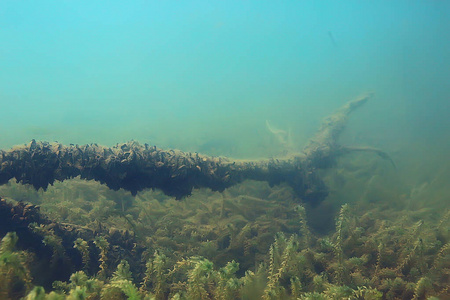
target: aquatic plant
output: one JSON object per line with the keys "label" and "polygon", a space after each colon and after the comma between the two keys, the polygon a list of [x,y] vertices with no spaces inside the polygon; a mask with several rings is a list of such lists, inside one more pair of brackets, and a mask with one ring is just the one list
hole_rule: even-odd
{"label": "aquatic plant", "polygon": [[198,257],[193,257],[188,260],[184,261],[190,266],[190,268],[187,274],[187,282],[186,299],[194,300],[195,299],[207,299],[211,296],[208,290],[208,283],[213,273],[213,264],[209,260]]}
{"label": "aquatic plant", "polygon": [[280,297],[280,295],[284,293],[284,288],[279,285],[279,281],[288,268],[288,264],[290,261],[296,250],[297,245],[296,236],[292,235],[287,241],[283,234],[279,234],[275,239],[275,241],[270,248],[269,253],[269,270],[268,281],[267,286],[264,293],[264,299],[276,299]]}
{"label": "aquatic plant", "polygon": [[65,255],[65,251],[61,237],[54,233],[54,229],[49,226],[50,225],[33,223],[29,225],[30,229],[42,237],[42,242],[51,248],[53,252],[51,262],[52,266],[58,265],[58,261],[64,259]]}
{"label": "aquatic plant", "polygon": [[2,239],[0,243],[0,298],[6,300],[19,298],[25,295],[26,291],[29,290],[31,282],[31,276],[26,264],[27,264],[27,254],[21,251],[17,252],[14,249],[18,240],[17,234],[13,232],[8,232]]}
{"label": "aquatic plant", "polygon": [[430,279],[426,277],[421,277],[418,281],[415,286],[414,293],[414,297],[411,299],[416,300],[424,297],[427,291],[428,290],[432,287],[432,283]]}
{"label": "aquatic plant", "polygon": [[45,290],[43,287],[37,286],[35,287],[34,287],[26,297],[25,299],[28,300],[44,300],[46,299],[46,295]]}
{"label": "aquatic plant", "polygon": [[68,282],[57,281],[53,282],[53,288],[58,295],[73,295],[70,297],[80,297],[90,295],[93,297],[100,294],[100,292],[103,286],[103,282],[95,278],[90,278],[82,271],[77,271],[71,275]]}
{"label": "aquatic plant", "polygon": [[446,243],[448,244],[443,245],[437,254],[434,260],[433,265],[431,270],[433,271],[437,270],[442,269],[449,266],[450,264],[450,243]]}
{"label": "aquatic plant", "polygon": [[239,291],[242,283],[240,279],[236,278],[236,273],[239,269],[239,265],[236,261],[232,261],[227,263],[224,267],[218,270],[215,275],[216,279],[216,286],[213,293],[215,299],[224,300],[228,300],[237,299]]}
{"label": "aquatic plant", "polygon": [[307,222],[306,210],[304,206],[300,205],[299,204],[296,208],[296,209],[299,215],[300,221],[299,219],[300,225],[300,231],[302,239],[302,246],[305,248],[309,247],[311,242],[311,233],[308,227]]}
{"label": "aquatic plant", "polygon": [[145,276],[141,285],[140,289],[141,293],[149,292],[151,285],[153,291],[152,295],[155,300],[164,299],[167,291],[167,281],[169,275],[167,269],[167,259],[166,255],[162,254],[161,255],[158,251],[154,251],[153,259],[149,259],[146,264],[146,269]]}
{"label": "aquatic plant", "polygon": [[300,297],[302,293],[302,290],[303,288],[299,278],[296,276],[290,278],[291,290],[291,292],[292,298],[296,299]]}
{"label": "aquatic plant", "polygon": [[336,223],[336,241],[334,247],[338,265],[336,273],[336,280],[338,284],[343,284],[345,268],[343,263],[344,259],[343,243],[344,235],[346,229],[349,212],[349,208],[348,204],[344,204],[341,208]]}
{"label": "aquatic plant", "polygon": [[383,295],[381,292],[373,288],[369,288],[365,286],[360,286],[362,287],[357,287],[357,289],[353,291],[353,295],[352,295],[355,299],[356,300],[378,300],[382,299]]}
{"label": "aquatic plant", "polygon": [[82,255],[82,259],[85,270],[88,270],[90,258],[89,253],[89,247],[87,242],[81,238],[77,238],[74,243],[74,248],[80,251],[81,255]]}
{"label": "aquatic plant", "polygon": [[[73,188],[70,181],[56,184],[38,195],[43,211],[66,225],[53,227],[39,226],[36,231],[52,250],[65,228],[71,228],[75,233],[86,232],[82,240],[75,236],[71,243],[65,243],[63,251],[53,250],[66,256],[79,252],[77,270],[83,269],[85,273],[75,272],[71,278],[63,278],[46,297],[85,296],[89,299],[126,299],[130,297],[137,299],[262,299],[339,299],[343,297],[353,299],[424,299],[434,296],[444,298],[450,293],[448,288],[450,257],[448,227],[448,211],[431,214],[429,209],[405,210],[397,202],[392,210],[389,202],[334,205],[334,214],[327,215],[327,219],[335,220],[334,229],[327,232],[315,231],[313,209],[307,205],[300,207],[289,186],[283,185],[272,187],[264,183],[250,182],[232,187],[221,194],[207,190],[195,190],[193,196],[180,202],[155,191],[148,191],[138,194],[132,206],[124,206],[123,214],[133,221],[135,227],[117,213],[117,203],[104,195],[105,190],[97,183],[75,180]],[[78,212],[70,201],[71,192],[77,199],[76,204],[90,219],[85,223],[85,218],[76,216]],[[89,200],[78,196],[72,189],[88,189]],[[68,189],[67,198],[59,202],[53,197]],[[118,263],[126,257],[127,263]],[[118,195],[128,196],[121,190]],[[53,198],[46,203],[49,194]]]}
{"label": "aquatic plant", "polygon": [[114,272],[110,282],[103,287],[101,293],[101,299],[122,299],[121,294],[122,294],[129,300],[141,300],[141,294],[132,281],[132,275],[130,271],[128,261],[122,260],[117,267],[116,271]]}
{"label": "aquatic plant", "polygon": [[103,237],[99,236],[94,239],[94,242],[96,246],[100,249],[100,254],[99,263],[100,261],[99,271],[97,275],[99,278],[103,279],[106,277],[107,265],[107,255],[109,247],[109,244],[107,240]]}
{"label": "aquatic plant", "polygon": [[241,299],[246,300],[256,300],[256,299],[260,300],[264,295],[264,291],[267,284],[267,274],[266,267],[263,263],[256,268],[255,272],[247,270],[244,275],[241,279],[241,287],[239,293]]}

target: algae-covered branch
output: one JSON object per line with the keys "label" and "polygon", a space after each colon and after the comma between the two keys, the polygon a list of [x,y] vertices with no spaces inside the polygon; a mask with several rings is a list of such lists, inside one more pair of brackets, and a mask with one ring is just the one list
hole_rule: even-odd
{"label": "algae-covered branch", "polygon": [[[33,185],[36,189],[45,188],[56,180],[61,181],[79,176],[82,178],[96,180],[115,190],[122,188],[134,194],[146,188],[159,188],[166,194],[178,199],[191,194],[192,189],[204,187],[219,191],[248,179],[267,181],[271,185],[285,182],[291,186],[299,197],[306,201],[322,201],[328,193],[327,188],[317,173],[317,169],[329,167],[337,156],[349,150],[339,145],[337,141],[346,124],[349,114],[368,100],[371,95],[367,94],[348,103],[322,122],[321,127],[302,152],[278,159],[254,160],[236,160],[229,158],[208,156],[197,153],[184,152],[177,150],[165,150],[146,144],[142,145],[136,142],[130,142],[110,147],[95,144],[66,146],[58,143],[39,142],[33,141],[28,144],[0,152],[0,184],[4,184],[13,178],[20,182]],[[378,154],[385,153],[375,149]]]}

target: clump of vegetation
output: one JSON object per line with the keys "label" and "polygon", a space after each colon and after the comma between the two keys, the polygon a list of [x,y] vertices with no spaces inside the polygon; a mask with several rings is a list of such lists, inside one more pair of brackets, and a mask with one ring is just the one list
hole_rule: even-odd
{"label": "clump of vegetation", "polygon": [[[145,191],[134,197],[124,191],[113,192],[97,183],[77,179],[56,184],[45,192],[37,192],[12,182],[0,188],[0,193],[9,199],[20,198],[40,205],[42,211],[58,223],[88,230],[92,238],[76,238],[70,247],[79,257],[80,267],[74,270],[72,276],[54,282],[52,290],[34,286],[28,265],[33,256],[13,248],[17,239],[12,232],[5,236],[0,246],[0,298],[6,299],[146,299],[420,299],[445,298],[450,292],[450,213],[416,205],[416,209],[410,209],[411,200],[407,197],[384,200],[373,189],[361,191],[359,195],[350,195],[348,201],[333,195],[319,207],[301,206],[288,186],[269,187],[266,183],[246,182],[219,193],[206,190],[196,190],[192,196],[181,201],[177,201],[157,191]],[[46,225],[34,225],[34,230],[52,250],[55,263],[62,257],[74,254],[60,246],[63,241],[53,227]],[[117,236],[121,237],[120,243],[127,243],[126,234],[135,242],[126,251],[119,247]],[[317,226],[318,222],[330,224],[327,229]],[[350,178],[345,170],[337,176]],[[346,184],[340,178],[338,184]]]}
{"label": "clump of vegetation", "polygon": [[22,251],[14,251],[18,238],[14,232],[8,232],[2,239],[0,243],[0,298],[5,300],[12,299],[17,299],[24,296],[26,292],[31,287],[31,276],[27,266],[28,259],[27,257],[27,253]]}
{"label": "clump of vegetation", "polygon": [[[146,264],[147,269],[143,282],[136,284],[127,261],[122,260],[117,266],[111,277],[106,279],[102,271],[93,276],[88,276],[82,271],[75,272],[68,282],[53,282],[54,291],[47,294],[41,287],[31,288],[31,278],[23,258],[25,253],[12,250],[17,240],[15,233],[8,233],[3,239],[0,249],[2,282],[9,283],[2,286],[0,291],[5,299],[18,299],[11,295],[13,283],[22,282],[22,293],[29,291],[26,299],[240,299],[406,299],[426,299],[432,296],[444,296],[448,291],[448,266],[450,262],[448,243],[439,247],[424,240],[425,236],[418,234],[421,223],[417,223],[406,230],[395,225],[388,227],[384,224],[375,232],[369,236],[362,234],[357,222],[350,227],[351,207],[344,205],[337,216],[336,230],[331,240],[316,238],[315,246],[301,247],[302,239],[295,234],[288,236],[281,232],[276,235],[267,256],[255,271],[247,270],[243,276],[238,276],[239,264],[233,260],[221,268],[216,268],[213,262],[203,257],[195,256],[181,259],[171,265],[167,256],[156,251]],[[385,246],[396,239],[404,242],[404,246],[395,253]],[[107,242],[98,238],[97,243],[100,249],[104,249],[108,246]],[[425,232],[427,237],[438,227]],[[104,254],[99,256],[99,265],[103,264],[102,258]],[[255,288],[260,291],[252,293]],[[376,243],[381,238],[383,242]],[[417,243],[416,238],[422,241]]]}

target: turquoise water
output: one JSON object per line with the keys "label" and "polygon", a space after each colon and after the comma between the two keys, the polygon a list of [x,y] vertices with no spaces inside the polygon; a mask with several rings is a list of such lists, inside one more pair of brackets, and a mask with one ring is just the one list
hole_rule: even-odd
{"label": "turquoise water", "polygon": [[[87,177],[113,173],[110,182],[135,182],[137,174],[147,173],[151,184],[176,190],[193,183],[192,195],[178,201],[157,189],[141,191],[136,195],[79,178],[55,183],[45,191],[11,181],[0,185],[0,237],[11,231],[0,242],[0,299],[39,299],[37,285],[68,299],[88,293],[91,299],[133,299],[148,299],[298,299],[449,299],[450,223],[450,1],[381,0],[365,1],[160,1],[34,1],[0,0],[0,150],[37,140],[70,144],[96,143],[109,146],[132,140],[168,148],[240,159],[277,158],[300,152],[313,136],[323,120],[350,100],[371,91],[376,95],[353,113],[339,141],[340,145],[379,148],[378,156],[373,152],[331,152],[332,167],[320,170],[321,160],[313,155],[285,172],[274,168],[267,177],[277,185],[248,180],[218,192],[198,187],[216,178],[239,180],[241,173],[216,171],[213,162],[190,164],[161,155],[159,159],[173,165],[166,170],[156,163],[154,169],[133,166],[135,151],[130,149],[122,171],[114,157],[97,167],[86,167]],[[66,161],[55,171],[25,157],[16,164],[4,159],[1,181],[13,175],[23,181],[42,182],[79,167],[79,161]],[[325,199],[309,200],[308,192],[314,192],[316,175],[328,193]],[[187,164],[191,169],[192,179],[183,177]]]}
{"label": "turquoise water", "polygon": [[416,174],[423,174],[423,165],[441,167],[449,147],[450,117],[449,91],[450,65],[450,2],[446,1],[161,1],[5,1],[0,2],[0,81],[1,125],[0,148],[4,149],[34,139],[82,144],[94,142],[109,145],[133,139],[161,146],[235,157],[264,157],[277,155],[284,150],[267,128],[266,120],[275,128],[289,132],[292,149],[301,149],[317,128],[321,120],[348,100],[368,91],[376,91],[376,97],[352,117],[344,138],[344,144],[381,147],[392,155],[401,169],[412,168]]}

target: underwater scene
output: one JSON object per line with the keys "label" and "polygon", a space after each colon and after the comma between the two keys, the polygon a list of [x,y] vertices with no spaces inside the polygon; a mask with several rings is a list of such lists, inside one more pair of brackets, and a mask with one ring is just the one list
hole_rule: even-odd
{"label": "underwater scene", "polygon": [[0,8],[0,300],[19,299],[34,300],[179,299],[193,300],[358,299],[450,299],[450,2],[433,0],[325,1],[26,1],[2,0]]}

